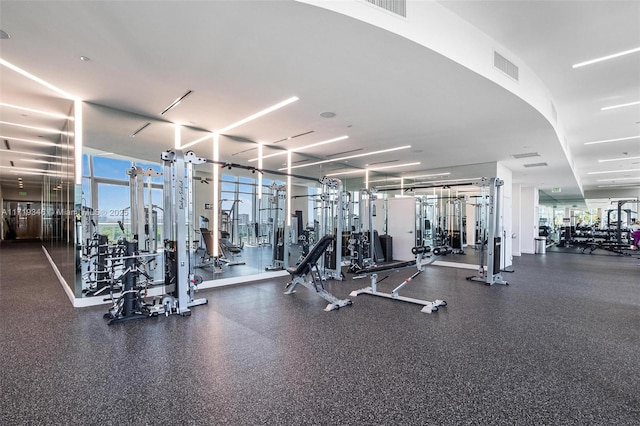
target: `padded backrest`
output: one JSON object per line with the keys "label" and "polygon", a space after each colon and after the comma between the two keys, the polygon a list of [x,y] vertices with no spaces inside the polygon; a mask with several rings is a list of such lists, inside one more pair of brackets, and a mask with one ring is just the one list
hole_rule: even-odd
{"label": "padded backrest", "polygon": [[304,257],[300,264],[296,267],[295,271],[291,272],[292,275],[298,275],[306,273],[309,267],[317,263],[317,262],[332,242],[334,238],[332,235],[326,235],[321,238],[308,254]]}
{"label": "padded backrest", "polygon": [[206,251],[209,256],[213,256],[213,251],[214,243],[213,238],[211,233],[208,229],[204,228],[200,228],[201,233],[203,237],[205,243]]}

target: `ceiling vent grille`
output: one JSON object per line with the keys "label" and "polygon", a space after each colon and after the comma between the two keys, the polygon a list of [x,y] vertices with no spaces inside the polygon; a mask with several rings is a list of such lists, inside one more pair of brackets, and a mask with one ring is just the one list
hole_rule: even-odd
{"label": "ceiling vent grille", "polygon": [[256,150],[257,150],[257,147],[253,147],[231,154],[231,156],[237,156],[237,155],[249,152]]}
{"label": "ceiling vent grille", "polygon": [[494,66],[515,80],[519,82],[519,68],[514,64],[498,53],[498,52],[494,51]]}
{"label": "ceiling vent grille", "polygon": [[365,0],[372,4],[387,10],[393,13],[401,16],[406,18],[406,0]]}
{"label": "ceiling vent grille", "polygon": [[309,131],[292,136],[285,138],[272,142],[272,144],[276,144],[281,142],[289,140],[303,136],[310,134],[314,132],[312,129],[311,131]]}
{"label": "ceiling vent grille", "polygon": [[326,158],[336,157],[337,156],[355,152],[361,151],[365,150],[363,148],[360,148],[356,149],[340,152],[328,155],[326,155]]}
{"label": "ceiling vent grille", "polygon": [[540,156],[539,153],[535,152],[530,152],[532,153],[513,154],[511,155],[516,159],[518,159],[532,157],[536,157]]}
{"label": "ceiling vent grille", "polygon": [[373,163],[369,163],[369,166],[379,165],[384,164],[398,162],[399,160],[397,159],[395,160],[390,160],[378,162]]}
{"label": "ceiling vent grille", "polygon": [[542,163],[537,163],[525,164],[524,166],[525,168],[540,167],[548,166],[549,165],[545,162],[540,162]]}

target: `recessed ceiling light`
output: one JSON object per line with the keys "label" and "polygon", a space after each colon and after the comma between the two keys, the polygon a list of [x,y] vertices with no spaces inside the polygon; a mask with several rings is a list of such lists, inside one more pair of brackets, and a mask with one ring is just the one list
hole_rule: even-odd
{"label": "recessed ceiling light", "polygon": [[[31,112],[56,118],[66,119],[70,120],[74,120],[74,118],[63,114],[56,113],[38,110],[26,107],[0,102],[0,106]],[[25,117],[27,115],[21,114]]]}
{"label": "recessed ceiling light", "polygon": [[636,105],[640,105],[640,101],[636,101],[634,102],[626,103],[622,104],[614,105],[601,108],[601,111],[609,110],[619,108]]}
{"label": "recessed ceiling light", "polygon": [[45,131],[43,132],[62,134],[66,132],[64,132],[59,130],[48,128],[44,128],[33,126],[25,125],[17,123],[10,122],[0,121],[0,124],[30,129],[34,130]]}
{"label": "recessed ceiling light", "polygon": [[16,66],[5,60],[0,58],[0,64],[40,84],[58,93],[64,97],[68,99],[75,99],[77,98],[51,84],[28,72]]}
{"label": "recessed ceiling light", "polygon": [[403,178],[408,179],[412,179],[429,177],[446,176],[450,175],[450,172],[442,172],[444,173],[428,174],[424,175],[408,176],[403,176]]}
{"label": "recessed ceiling light", "polygon": [[34,159],[20,159],[20,161],[36,163],[45,164],[51,164],[51,161]]}
{"label": "recessed ceiling light", "polygon": [[332,118],[336,116],[336,114],[332,112],[322,112],[320,115],[321,117],[326,118]]}
{"label": "recessed ceiling light", "polygon": [[84,62],[87,62],[92,60],[89,57],[85,56],[80,56],[80,60]]}
{"label": "recessed ceiling light", "polygon": [[583,144],[585,145],[589,145],[602,143],[606,143],[613,142],[630,140],[635,139],[640,139],[640,135],[636,135],[638,136],[634,136],[619,138],[611,139],[595,141],[587,142]]}
{"label": "recessed ceiling light", "polygon": [[[292,152],[297,152],[305,150],[310,148],[332,143],[343,140],[348,139],[347,135],[327,140],[296,148],[291,149]],[[272,154],[262,156],[263,159],[275,156],[286,154],[287,153],[286,149]],[[247,161],[252,162],[258,160],[258,157],[253,159],[250,159]]]}
{"label": "recessed ceiling light", "polygon": [[599,174],[616,173],[622,173],[631,172],[640,171],[640,169],[627,169],[623,170],[619,170],[605,171],[589,172],[586,174],[591,175]]}
{"label": "recessed ceiling light", "polygon": [[[320,161],[302,165],[293,166],[292,168],[296,168],[305,167],[316,165],[329,163],[333,161],[340,161],[348,159],[357,158],[372,155],[378,154],[411,148],[411,145],[405,145],[407,146],[402,146],[388,149],[370,152],[369,153],[357,154],[351,156]],[[282,169],[278,170],[281,171]]]}
{"label": "recessed ceiling light", "polygon": [[[6,138],[10,140],[24,142],[41,145],[50,146],[57,146],[57,144],[53,142],[43,141],[30,140],[28,139],[18,138],[6,136],[0,136],[0,138]],[[66,145],[60,145],[64,147]]]}
{"label": "recessed ceiling light", "polygon": [[66,160],[67,158],[68,157],[45,154],[34,152],[19,151],[13,150],[6,150],[0,149],[0,152],[6,152],[15,154],[28,155],[36,156],[41,157],[48,157],[61,159]]}
{"label": "recessed ceiling light", "polygon": [[596,181],[601,182],[611,181],[613,182],[623,180],[631,180],[640,179],[640,176],[636,177],[626,178],[617,178],[603,179],[599,179]]}
{"label": "recessed ceiling light", "polygon": [[640,159],[640,156],[635,156],[637,157],[626,157],[620,158],[606,159],[598,160],[598,162],[605,162],[618,161],[631,160],[636,159]]}
{"label": "recessed ceiling light", "polygon": [[300,99],[296,95],[283,101],[265,109],[243,119],[230,125],[223,128],[217,131],[219,133],[224,133],[227,131],[260,117],[281,108],[294,102]]}
{"label": "recessed ceiling light", "polygon": [[605,56],[586,61],[572,65],[572,68],[577,68],[608,60],[616,58],[622,56],[634,53],[640,52],[640,47],[620,52]]}

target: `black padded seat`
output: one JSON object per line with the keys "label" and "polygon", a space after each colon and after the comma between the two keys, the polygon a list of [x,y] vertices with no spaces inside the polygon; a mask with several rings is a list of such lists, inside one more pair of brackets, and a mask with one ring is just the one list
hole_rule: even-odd
{"label": "black padded seat", "polygon": [[304,275],[311,271],[311,269],[318,261],[322,255],[327,249],[334,239],[333,235],[324,235],[313,248],[303,259],[300,264],[294,267],[287,268],[287,272],[294,276]]}

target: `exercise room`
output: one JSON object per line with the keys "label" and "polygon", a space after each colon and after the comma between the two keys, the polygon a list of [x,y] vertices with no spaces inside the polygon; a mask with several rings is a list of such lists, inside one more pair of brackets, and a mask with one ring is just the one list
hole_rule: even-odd
{"label": "exercise room", "polygon": [[0,310],[2,317],[0,424],[36,424],[353,425],[529,425],[640,424],[640,250],[640,106],[640,1],[470,2],[393,0],[194,2],[29,2],[0,0],[0,204]]}

